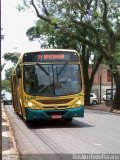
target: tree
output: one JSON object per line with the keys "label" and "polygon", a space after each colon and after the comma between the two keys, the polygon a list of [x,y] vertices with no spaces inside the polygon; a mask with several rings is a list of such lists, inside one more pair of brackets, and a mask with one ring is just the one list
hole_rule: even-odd
{"label": "tree", "polygon": [[11,79],[11,75],[14,68],[15,67],[10,67],[9,69],[5,70],[5,74],[6,80],[10,80]]}
{"label": "tree", "polygon": [[3,57],[6,61],[10,61],[15,65],[17,63],[19,56],[16,52],[12,53],[8,52],[7,54],[6,52],[3,56]]}
{"label": "tree", "polygon": [[8,92],[12,92],[11,91],[10,81],[5,79],[6,80],[1,80],[2,86],[1,84],[2,88],[1,90],[4,90]]}
{"label": "tree", "polygon": [[3,70],[5,65],[7,64],[5,63],[1,65],[1,73],[2,71]]}
{"label": "tree", "polygon": [[[11,92],[10,80],[11,74],[13,70],[14,67],[12,67],[6,70],[5,71],[5,75],[6,79],[4,80],[2,80],[2,90],[4,90],[10,92]],[[15,66],[18,60],[19,56],[18,54],[14,53],[5,53],[3,56],[3,58],[7,61],[11,61],[14,65]],[[6,64],[5,62],[2,66],[2,70],[3,68]]]}
{"label": "tree", "polygon": [[115,52],[117,43],[120,41],[120,20],[119,22],[120,16],[119,11],[120,5],[119,1],[107,0],[87,0],[75,1],[67,0],[63,1],[57,0],[49,0],[47,1],[43,0],[34,2],[34,0],[26,1],[24,1],[24,4],[28,6],[28,5],[32,5],[36,11],[37,17],[47,22],[52,25],[56,28],[59,28],[59,31],[64,33],[65,36],[70,37],[91,47],[98,51],[100,55],[102,55],[108,63],[115,81],[116,87],[116,92],[114,101],[113,106],[113,108],[120,109],[120,72],[118,69],[115,56],[116,56]]}

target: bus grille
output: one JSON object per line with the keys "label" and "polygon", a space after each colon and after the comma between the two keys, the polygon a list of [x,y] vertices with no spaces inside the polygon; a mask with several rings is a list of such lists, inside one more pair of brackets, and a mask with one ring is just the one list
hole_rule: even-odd
{"label": "bus grille", "polygon": [[67,106],[47,106],[45,107],[41,107],[44,109],[62,109],[60,108],[64,109],[67,109],[69,107]]}
{"label": "bus grille", "polygon": [[73,98],[68,98],[70,99],[59,99],[55,100],[57,99],[51,100],[36,100],[39,102],[43,104],[64,104],[69,102],[73,100]]}

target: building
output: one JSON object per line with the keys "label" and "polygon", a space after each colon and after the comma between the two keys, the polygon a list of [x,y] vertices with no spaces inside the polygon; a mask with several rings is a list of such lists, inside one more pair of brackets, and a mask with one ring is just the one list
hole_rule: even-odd
{"label": "building", "polygon": [[[102,100],[103,95],[106,94],[106,90],[109,89],[116,88],[113,78],[112,78],[109,66],[105,65],[106,64],[101,64],[98,69],[94,78],[94,81],[92,89],[91,93],[92,92],[96,93],[97,96],[100,102],[100,98]],[[89,69],[89,74],[90,74],[92,70],[92,66],[90,66]]]}

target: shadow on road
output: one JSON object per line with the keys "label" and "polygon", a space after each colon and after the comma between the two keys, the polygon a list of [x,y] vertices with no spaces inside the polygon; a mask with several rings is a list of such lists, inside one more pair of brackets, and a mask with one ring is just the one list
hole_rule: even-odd
{"label": "shadow on road", "polygon": [[62,120],[46,120],[48,121],[44,120],[35,120],[31,121],[28,123],[26,123],[26,126],[30,129],[46,129],[50,128],[54,129],[59,128],[80,128],[91,127],[95,127],[86,123],[81,122],[77,120],[72,119],[74,120],[70,123],[67,123]]}

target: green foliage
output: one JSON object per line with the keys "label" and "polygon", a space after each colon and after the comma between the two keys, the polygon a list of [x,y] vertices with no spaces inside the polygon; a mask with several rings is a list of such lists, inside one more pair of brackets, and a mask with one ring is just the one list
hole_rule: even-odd
{"label": "green foliage", "polygon": [[[28,30],[27,34],[30,40],[33,40],[40,37],[40,41],[44,39],[46,40],[46,35],[49,40],[47,44],[48,46],[51,41],[55,48],[54,36],[60,38],[58,32],[58,31],[69,39],[74,39],[78,41],[78,43],[83,42],[87,45],[96,49],[101,53],[106,54],[106,52],[102,49],[106,47],[106,51],[109,52],[110,50],[111,54],[113,54],[116,46],[116,42],[117,42],[119,38],[116,38],[112,39],[113,35],[116,36],[116,35],[120,37],[118,33],[119,25],[119,17],[120,13],[118,7],[119,9],[120,5],[118,1],[113,2],[112,0],[107,1],[105,0],[95,1],[97,0],[85,1],[73,1],[69,0],[65,1],[53,0],[46,1],[44,0],[40,1],[36,1],[36,3],[33,1],[30,2],[29,0],[25,3],[31,5],[35,8],[37,15],[40,19],[36,24],[37,25]],[[108,46],[111,45],[111,48]],[[110,49],[113,51],[111,52]]]}
{"label": "green foliage", "polygon": [[[19,55],[15,53],[5,53],[3,56],[3,58],[7,61],[11,61],[14,65],[15,66],[18,61],[19,57]],[[7,80],[10,80],[11,72],[12,74],[13,67],[10,68],[6,70],[5,71],[5,76]],[[3,64],[1,69],[3,69],[3,67],[7,64],[5,63]]]}
{"label": "green foliage", "polygon": [[5,65],[7,64],[5,63],[1,65],[1,73],[2,71],[3,70]]}
{"label": "green foliage", "polygon": [[19,12],[24,12],[25,10],[30,8],[30,0],[26,1],[27,0],[23,0],[23,3],[19,3],[16,8]]}
{"label": "green foliage", "polygon": [[6,61],[10,61],[15,64],[17,63],[19,56],[16,55],[16,53],[5,53],[3,56],[3,57]]}
{"label": "green foliage", "polygon": [[15,67],[12,67],[10,68],[6,70],[5,69],[5,74],[6,80],[10,80],[11,79],[11,75],[14,68]]}
{"label": "green foliage", "polygon": [[[2,80],[2,90],[4,90],[10,92],[11,92],[10,80],[12,71],[13,71],[13,67],[10,68],[5,70],[5,80]],[[19,57],[20,56],[16,55],[16,53],[5,53],[3,56],[3,57],[6,61],[10,61],[15,65],[17,62]],[[1,71],[3,68],[6,64],[5,62],[2,66]]]}
{"label": "green foliage", "polygon": [[23,5],[18,4],[16,8],[19,12],[24,11],[25,11],[25,7],[21,6]]}
{"label": "green foliage", "polygon": [[60,32],[57,32],[54,27],[55,26],[50,25],[49,23],[42,20],[40,20],[35,24],[37,25],[33,27],[29,29],[28,29],[27,33],[26,33],[29,38],[29,40],[32,40],[30,41],[37,39],[38,37],[41,42],[41,47],[44,48],[52,47],[53,48],[57,47],[60,48],[71,48],[70,41],[69,37],[63,36],[65,35]]}
{"label": "green foliage", "polygon": [[120,40],[116,45],[116,49],[114,55],[113,55],[115,59],[117,65],[120,65]]}
{"label": "green foliage", "polygon": [[[104,62],[102,62],[108,65],[112,64],[115,65],[120,65],[120,43],[119,41],[116,45],[116,48],[114,54],[111,55],[111,60],[107,61],[108,60],[104,59]],[[114,72],[115,72],[115,71],[114,70]]]}
{"label": "green foliage", "polygon": [[2,86],[1,84],[2,88],[1,90],[4,90],[10,92],[11,92],[11,90],[10,81],[5,79],[6,80],[1,80],[1,81]]}

